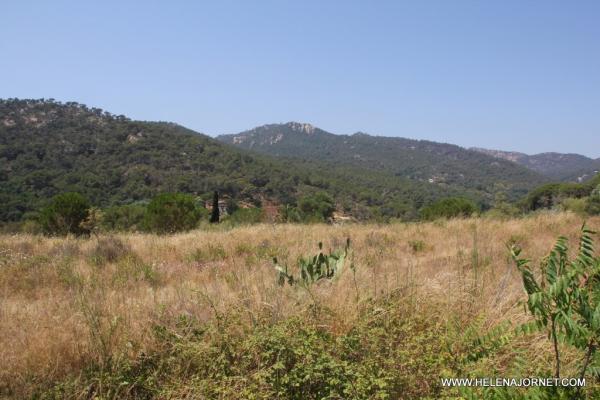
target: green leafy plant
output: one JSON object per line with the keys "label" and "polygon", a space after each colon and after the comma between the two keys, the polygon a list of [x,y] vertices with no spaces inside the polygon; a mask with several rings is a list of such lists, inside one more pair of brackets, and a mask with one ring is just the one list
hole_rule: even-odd
{"label": "green leafy plant", "polygon": [[569,259],[568,240],[564,237],[560,237],[550,253],[541,263],[539,277],[537,277],[528,259],[520,258],[521,250],[518,246],[513,245],[511,249],[512,256],[522,276],[524,288],[527,294],[527,308],[536,320],[521,326],[522,331],[545,331],[553,344],[555,367],[555,377],[559,379],[561,372],[561,358],[559,342],[583,351],[579,375],[583,379],[589,370],[597,371],[598,366],[595,357],[597,348],[600,343],[600,259],[594,256],[592,232],[584,226],[580,239],[579,250],[575,258]]}
{"label": "green leafy plant", "polygon": [[145,216],[145,224],[148,230],[162,234],[189,230],[195,227],[200,217],[201,213],[197,208],[193,196],[181,193],[165,193],[157,196],[150,202],[147,208]]}
{"label": "green leafy plant", "polygon": [[[278,261],[276,257],[273,258],[273,262],[278,273],[278,283],[282,286],[287,282],[291,285],[299,283],[306,286],[310,285],[322,279],[331,279],[342,271],[345,263],[350,251],[350,239],[348,238],[344,249],[331,252],[327,255],[323,253],[323,247],[322,242],[319,242],[319,253],[312,257],[305,258],[303,257],[298,260],[298,265],[300,274],[299,278],[294,276],[290,271],[287,265],[282,266]],[[351,268],[355,268],[352,264]]]}
{"label": "green leafy plant", "polygon": [[102,228],[108,231],[136,231],[142,229],[144,218],[146,211],[146,207],[141,204],[128,204],[126,205],[114,206],[107,208],[104,212],[101,224]]}
{"label": "green leafy plant", "polygon": [[591,193],[588,199],[586,200],[585,209],[586,212],[591,215],[599,215],[600,213],[600,185],[598,185]]}
{"label": "green leafy plant", "polygon": [[408,243],[409,246],[413,253],[415,253],[420,252],[424,250],[426,246],[425,242],[422,240],[410,240]]}
{"label": "green leafy plant", "polygon": [[54,197],[49,205],[43,209],[40,214],[40,223],[45,234],[60,235],[64,236],[68,234],[81,235],[89,234],[89,230],[81,224],[88,218],[90,207],[88,200],[79,193],[64,193]]}

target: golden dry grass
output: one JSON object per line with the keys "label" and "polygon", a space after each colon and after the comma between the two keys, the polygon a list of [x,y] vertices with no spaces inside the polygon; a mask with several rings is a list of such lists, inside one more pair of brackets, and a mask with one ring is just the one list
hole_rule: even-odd
{"label": "golden dry grass", "polygon": [[[516,323],[527,318],[516,302],[523,297],[520,278],[508,255],[506,242],[519,242],[528,258],[538,259],[547,253],[558,235],[565,235],[575,242],[583,221],[581,217],[566,213],[548,213],[527,218],[506,221],[482,219],[457,220],[429,223],[378,225],[259,225],[225,230],[197,231],[169,236],[126,234],[115,236],[131,248],[111,262],[98,261],[98,239],[50,238],[26,235],[0,236],[0,392],[17,397],[31,395],[29,388],[76,374],[92,361],[100,363],[111,357],[132,357],[155,346],[150,330],[155,323],[166,323],[179,315],[189,315],[206,321],[233,307],[243,310],[248,327],[260,316],[267,315],[274,321],[301,311],[310,297],[328,306],[332,312],[326,328],[340,333],[352,325],[362,301],[409,290],[414,313],[435,314],[443,318],[466,321],[474,316],[481,316],[487,327],[506,320]],[[309,291],[278,286],[271,258],[276,255],[282,262],[294,265],[297,257],[315,253],[318,242],[322,241],[325,249],[342,247],[347,237],[351,237],[356,276],[347,269],[337,280],[316,285]],[[587,221],[592,228],[600,228],[600,218]],[[528,345],[546,347],[542,337],[538,343]]]}

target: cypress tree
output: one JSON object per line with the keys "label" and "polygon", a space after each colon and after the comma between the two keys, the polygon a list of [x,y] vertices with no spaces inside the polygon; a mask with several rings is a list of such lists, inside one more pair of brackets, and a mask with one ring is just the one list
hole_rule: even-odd
{"label": "cypress tree", "polygon": [[216,190],[213,195],[213,198],[212,211],[210,219],[210,223],[219,223],[220,216],[219,205],[219,198],[218,193]]}

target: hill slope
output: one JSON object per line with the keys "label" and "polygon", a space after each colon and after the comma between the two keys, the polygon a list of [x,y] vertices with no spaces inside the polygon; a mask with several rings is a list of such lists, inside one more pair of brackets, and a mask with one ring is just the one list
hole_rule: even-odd
{"label": "hill slope", "polygon": [[533,187],[547,180],[544,177],[512,162],[500,159],[453,145],[426,141],[401,138],[372,136],[362,133],[351,135],[335,135],[310,125],[292,122],[284,124],[271,124],[233,135],[222,135],[217,139],[241,148],[279,157],[290,157],[302,159],[327,162],[338,165],[346,165],[408,179],[414,182],[429,183],[442,187],[465,191],[473,190],[490,195],[499,190],[505,190],[515,198],[525,193]]}
{"label": "hill slope", "polygon": [[134,202],[147,199],[162,191],[178,191],[196,194],[203,194],[218,189],[234,197],[257,201],[263,198],[280,199],[295,193],[296,184],[282,163],[269,161],[263,157],[251,156],[222,144],[211,138],[171,123],[134,121],[79,104],[37,100],[0,100],[0,220],[18,220],[27,212],[37,209],[59,192],[76,191],[83,193],[97,206]]}
{"label": "hill slope", "polygon": [[568,181],[582,181],[591,178],[600,168],[600,159],[594,159],[578,154],[549,152],[530,155],[524,153],[493,150],[478,148],[471,148],[471,150],[477,151],[498,158],[512,161],[555,180]]}
{"label": "hill slope", "polygon": [[475,190],[462,193],[453,188],[415,182],[378,171],[309,160],[278,160],[271,157],[249,153],[172,123],[134,121],[75,103],[62,104],[51,100],[0,100],[0,221],[15,221],[46,204],[53,195],[66,191],[80,191],[99,207],[147,200],[162,191],[177,191],[206,197],[215,189],[236,199],[258,203],[265,201],[277,204],[295,204],[300,197],[319,191],[326,191],[334,198],[339,209],[360,219],[397,217],[407,219],[416,217],[418,208],[441,197],[463,194],[483,203],[485,197]]}

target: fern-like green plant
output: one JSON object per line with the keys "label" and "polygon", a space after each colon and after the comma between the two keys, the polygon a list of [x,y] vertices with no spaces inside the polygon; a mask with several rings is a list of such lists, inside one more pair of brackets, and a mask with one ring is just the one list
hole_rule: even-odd
{"label": "fern-like green plant", "polygon": [[278,282],[282,287],[286,282],[291,285],[298,283],[308,286],[322,279],[331,279],[336,275],[340,274],[349,255],[350,249],[350,239],[346,239],[346,245],[343,250],[337,250],[324,255],[323,250],[323,244],[319,241],[319,253],[313,257],[301,258],[298,261],[300,277],[296,278],[286,265],[281,265],[276,257],[272,259],[278,274]]}
{"label": "fern-like green plant", "polygon": [[578,252],[574,258],[569,259],[568,250],[568,240],[564,237],[560,237],[547,257],[541,261],[539,278],[530,265],[530,260],[520,257],[521,249],[513,244],[511,248],[512,256],[521,274],[527,297],[527,308],[536,320],[520,327],[522,331],[545,331],[553,344],[555,364],[555,377],[560,378],[561,357],[558,343],[564,343],[584,351],[584,356],[581,362],[580,378],[584,378],[588,371],[595,371],[599,368],[594,362],[596,351],[600,341],[600,259],[594,256],[593,232],[583,225]]}

